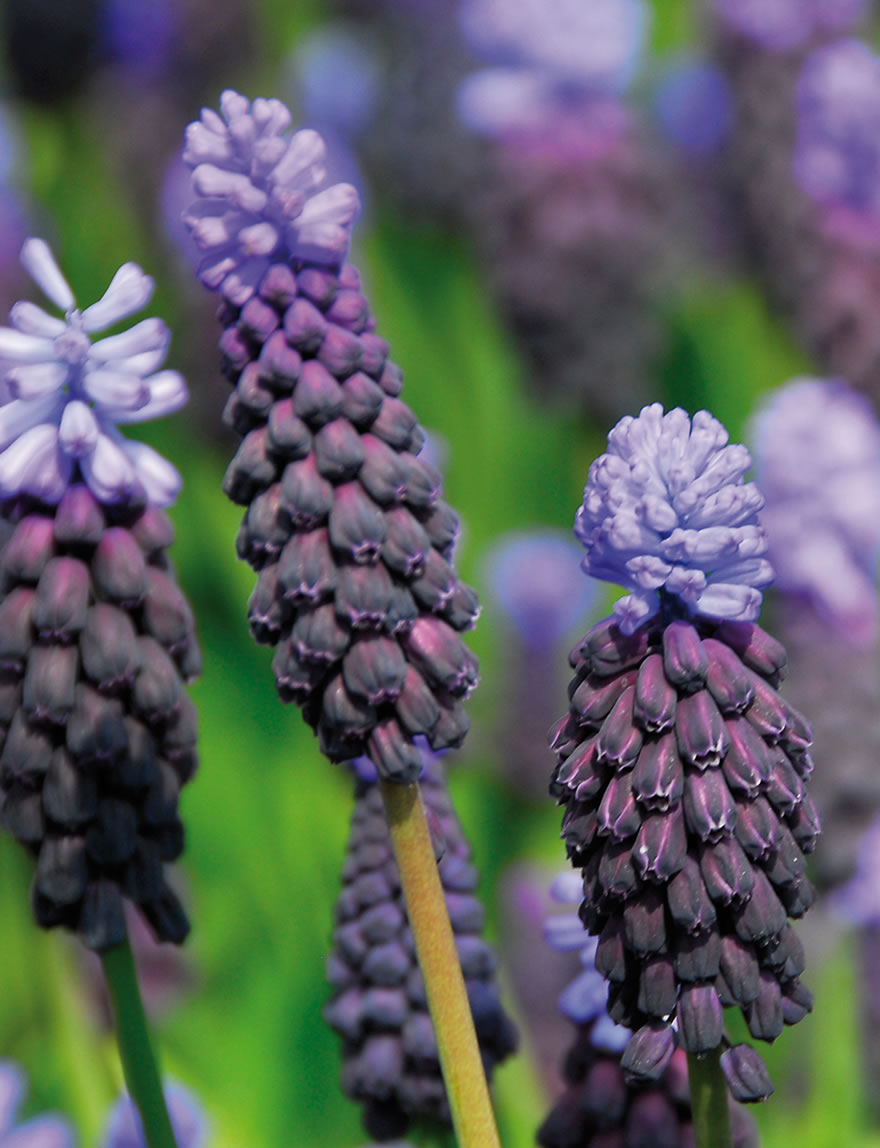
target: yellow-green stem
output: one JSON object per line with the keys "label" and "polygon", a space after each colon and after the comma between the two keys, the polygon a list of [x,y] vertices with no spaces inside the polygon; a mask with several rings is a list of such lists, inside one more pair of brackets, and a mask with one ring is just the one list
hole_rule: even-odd
{"label": "yellow-green stem", "polygon": [[127,936],[123,943],[101,955],[111,998],[116,1026],[116,1034],[125,1078],[129,1094],[139,1111],[148,1148],[177,1148],[162,1090],[160,1074],[150,1038],[131,948]]}
{"label": "yellow-green stem", "polygon": [[687,1054],[689,1083],[696,1148],[732,1148],[730,1127],[727,1084],[720,1064],[720,1048],[699,1058],[692,1054]]}
{"label": "yellow-green stem", "polygon": [[436,1037],[440,1061],[459,1148],[501,1148],[457,951],[418,786],[379,782],[396,859]]}

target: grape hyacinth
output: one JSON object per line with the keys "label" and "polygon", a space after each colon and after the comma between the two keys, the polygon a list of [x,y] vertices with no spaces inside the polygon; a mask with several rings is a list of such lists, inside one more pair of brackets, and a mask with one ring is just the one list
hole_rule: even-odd
{"label": "grape hyacinth", "polygon": [[[599,936],[595,965],[610,983],[609,1014],[635,1031],[623,1058],[633,1075],[656,1076],[667,1062],[674,1019],[681,1048],[697,1057],[716,1052],[724,1042],[723,1007],[740,1006],[753,1038],[771,1041],[811,1009],[811,994],[799,980],[804,952],[786,917],[801,917],[813,900],[804,854],[813,849],[819,827],[815,808],[803,785],[812,768],[808,723],[775,691],[786,667],[784,650],[754,622],[771,572],[763,554],[768,546],[756,516],[763,500],[753,484],[742,481],[752,459],[706,411],[693,416],[655,404],[620,422],[609,435],[609,450],[592,465],[575,529],[586,548],[585,571],[630,589],[611,617],[597,624],[571,652],[570,708],[551,733],[557,760],[550,791],[565,808],[563,835],[572,862],[583,871],[582,919],[591,934]],[[766,1097],[770,1085],[759,1056],[749,1045],[721,1057],[728,1083],[737,1100]]]}
{"label": "grape hyacinth", "polygon": [[[675,1033],[668,1033],[663,1051],[664,1063],[651,1081],[634,1080],[620,1058],[632,1035],[630,1030],[612,1021],[605,1008],[605,983],[595,964],[598,940],[586,937],[579,917],[573,914],[555,914],[545,920],[545,940],[554,950],[578,952],[584,969],[559,997],[559,1009],[578,1029],[563,1065],[566,1088],[539,1129],[537,1142],[545,1148],[566,1148],[603,1142],[597,1138],[607,1136],[609,1144],[649,1144],[654,1148],[678,1148],[692,1141],[691,1109],[685,1052],[675,1046]],[[729,1098],[733,1148],[758,1148],[757,1130],[746,1111]],[[561,903],[577,904],[582,895],[581,881],[575,873],[561,873],[551,885],[551,895]]]}
{"label": "grape hyacinth", "polygon": [[834,34],[858,24],[868,5],[868,0],[714,0],[714,6],[719,16],[730,28],[742,36],[757,42],[770,51],[788,51],[799,47],[816,34]]}
{"label": "grape hyacinth", "polygon": [[44,1115],[22,1124],[17,1123],[16,1114],[26,1092],[26,1079],[20,1068],[13,1061],[1,1060],[0,1065],[0,1148],[74,1148],[75,1143],[72,1129],[63,1119],[53,1115]]}
{"label": "grape hyacinth", "polygon": [[877,565],[880,546],[880,426],[869,401],[839,380],[798,379],[786,384],[762,403],[752,421],[759,483],[767,501],[762,514],[778,589],[777,613],[792,667],[792,702],[813,717],[816,767],[810,789],[822,817],[823,831],[813,863],[814,878],[822,888],[837,886],[853,873],[862,836],[880,810],[880,782],[875,753],[880,737],[880,675],[877,664]]}
{"label": "grape hyacinth", "polygon": [[338,186],[315,192],[323,177],[321,140],[313,131],[282,135],[290,114],[277,100],[247,100],[229,91],[222,98],[223,117],[207,109],[187,131],[186,161],[194,168],[193,185],[202,196],[188,216],[198,242],[212,245],[201,274],[203,284],[221,291],[223,370],[234,386],[223,419],[244,438],[223,479],[227,496],[247,508],[235,547],[260,574],[248,608],[254,639],[276,646],[274,672],[281,700],[298,702],[329,758],[339,761],[367,752],[384,778],[407,782],[417,778],[422,764],[413,737],[424,733],[434,750],[461,743],[468,723],[461,701],[477,682],[477,662],[456,633],[474,625],[477,599],[450,565],[458,518],[440,496],[440,475],[419,457],[425,435],[401,398],[402,372],[388,357],[388,344],[377,335],[355,269],[344,261],[357,199],[353,189]]}
{"label": "grape hyacinth", "polygon": [[21,253],[26,269],[65,316],[62,320],[25,301],[14,305],[9,328],[0,328],[5,402],[0,407],[0,710],[0,822],[37,859],[31,905],[40,926],[69,926],[88,947],[105,952],[125,939],[123,897],[135,902],[160,940],[181,942],[189,929],[186,916],[164,873],[183,848],[183,827],[177,812],[179,789],[196,771],[196,713],[182,685],[200,670],[191,610],[177,585],[167,554],[174,530],[163,510],[181,486],[177,472],[149,446],[124,438],[116,426],[176,411],[186,401],[186,387],[176,371],[158,371],[167,349],[168,331],[159,319],[146,319],[128,330],[93,342],[90,336],[145,306],[153,283],[134,263],[120,267],[102,300],[80,312],[68,285],[43,241],[30,238]]}
{"label": "grape hyacinth", "polygon": [[849,38],[821,46],[807,58],[797,85],[798,114],[794,169],[800,188],[824,210],[826,226],[852,234],[854,243],[863,238],[877,244],[880,237],[880,133],[876,127],[880,108],[880,59],[866,44]]}
{"label": "grape hyacinth", "polygon": [[[411,1119],[427,1118],[448,1126],[450,1119],[435,1037],[400,885],[400,879],[377,785],[358,769],[355,806],[343,875],[343,890],[336,904],[336,926],[326,972],[334,993],[324,1012],[327,1022],[343,1040],[342,1086],[347,1095],[364,1106],[364,1125],[377,1142],[402,1137]],[[516,1048],[516,1031],[499,1003],[494,975],[495,957],[482,937],[485,913],[475,894],[478,878],[469,847],[451,804],[441,759],[426,752],[421,789],[433,828],[440,876],[455,937],[484,1066],[488,1074]]]}
{"label": "grape hyacinth", "polygon": [[669,286],[676,261],[669,238],[676,229],[678,195],[671,166],[636,114],[619,98],[640,58],[646,22],[646,6],[633,0],[605,0],[596,4],[564,3],[560,20],[546,20],[541,6],[525,0],[505,4],[484,0],[471,0],[461,9],[463,31],[473,50],[493,66],[472,76],[459,90],[459,113],[467,125],[491,139],[490,172],[470,198],[469,230],[492,290],[525,358],[528,383],[541,402],[557,401],[614,419],[644,398],[645,381],[664,344],[664,331],[652,306],[660,290]]}

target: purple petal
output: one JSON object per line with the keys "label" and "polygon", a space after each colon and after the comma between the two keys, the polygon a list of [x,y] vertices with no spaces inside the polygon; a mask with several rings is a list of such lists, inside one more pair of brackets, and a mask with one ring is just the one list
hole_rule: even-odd
{"label": "purple petal", "polygon": [[2,1140],[2,1148],[74,1148],[75,1143],[71,1128],[59,1118],[47,1115],[31,1121],[8,1134]]}
{"label": "purple petal", "polygon": [[104,432],[98,436],[94,451],[79,461],[87,484],[100,502],[111,503],[123,501],[131,495],[139,491],[139,484],[132,464],[120,446],[114,442]]}
{"label": "purple petal", "polygon": [[[179,1148],[200,1148],[205,1143],[206,1125],[202,1111],[192,1093],[180,1085],[172,1083],[166,1085],[164,1090],[172,1125]],[[128,1097],[123,1095],[117,1102],[111,1112],[101,1148],[146,1148],[140,1116]]]}
{"label": "purple petal", "polygon": [[25,269],[49,299],[65,312],[75,309],[75,301],[72,291],[60,270],[49,247],[44,240],[34,237],[26,239],[21,252],[21,262]]}
{"label": "purple petal", "polygon": [[53,339],[66,330],[66,323],[62,319],[51,316],[40,307],[28,301],[20,301],[14,304],[10,312],[10,322],[16,329],[25,334]]}
{"label": "purple petal", "polygon": [[71,461],[59,450],[57,426],[50,424],[40,424],[25,432],[0,454],[0,496],[9,497],[18,493],[26,493],[54,505],[60,500],[68,484],[72,468]]}
{"label": "purple petal", "polygon": [[25,1091],[26,1084],[24,1074],[15,1063],[5,1060],[0,1062],[0,1135],[8,1130],[12,1124],[17,1110]]}
{"label": "purple petal", "polygon": [[103,408],[104,406],[134,411],[141,409],[149,400],[148,389],[141,378],[108,368],[97,368],[86,373],[83,380],[83,388],[87,396]]}
{"label": "purple petal", "polygon": [[6,382],[13,399],[30,400],[54,393],[66,382],[70,369],[68,363],[56,361],[48,361],[15,367],[6,373]]}
{"label": "purple petal", "polygon": [[606,1007],[607,989],[604,979],[594,969],[587,969],[572,981],[559,996],[559,1008],[568,1017],[577,1023],[583,1023],[601,1014]]}
{"label": "purple petal", "polygon": [[90,408],[84,403],[77,399],[66,404],[61,419],[59,430],[59,442],[65,453],[76,458],[81,458],[90,453],[95,447],[99,432],[98,424]]}
{"label": "purple petal", "polygon": [[41,399],[28,401],[16,400],[0,405],[0,450],[4,448],[25,431],[48,419],[56,406],[58,400],[56,395],[52,394]]}
{"label": "purple petal", "polygon": [[166,324],[159,318],[150,318],[141,321],[122,333],[106,337],[93,343],[90,356],[97,361],[118,360],[145,353],[166,352],[170,339],[170,332]]}
{"label": "purple petal", "polygon": [[54,359],[54,348],[52,340],[12,329],[7,327],[0,327],[0,360],[8,359],[21,363],[37,363]]}
{"label": "purple petal", "polygon": [[325,145],[320,135],[311,129],[304,129],[294,133],[282,158],[272,172],[272,182],[278,184],[289,190],[312,191],[320,185],[324,178]]}
{"label": "purple petal", "polygon": [[165,370],[144,379],[143,382],[149,393],[149,398],[145,405],[135,410],[127,410],[106,403],[102,408],[102,415],[117,424],[135,423],[167,415],[182,408],[188,400],[188,391],[183,377],[177,371]]}
{"label": "purple petal", "polygon": [[559,872],[554,878],[549,889],[549,896],[555,901],[566,904],[577,904],[583,899],[583,878],[580,872],[572,870]]}
{"label": "purple petal", "polygon": [[546,918],[543,925],[544,937],[549,946],[557,951],[578,951],[586,944],[587,938],[583,923],[576,914],[560,914]]}
{"label": "purple petal", "polygon": [[119,268],[101,299],[84,310],[82,314],[83,328],[89,332],[101,330],[142,309],[152,296],[154,285],[153,280],[143,272],[137,264],[129,262]]}
{"label": "purple petal", "polygon": [[359,197],[355,188],[349,184],[335,184],[309,199],[302,211],[291,227],[291,253],[303,259],[313,259],[317,261],[339,261],[344,257],[350,238],[350,228],[360,209]]}
{"label": "purple petal", "polygon": [[181,476],[172,465],[148,445],[132,440],[121,440],[119,445],[131,463],[150,503],[156,506],[168,506],[175,500],[182,486]]}

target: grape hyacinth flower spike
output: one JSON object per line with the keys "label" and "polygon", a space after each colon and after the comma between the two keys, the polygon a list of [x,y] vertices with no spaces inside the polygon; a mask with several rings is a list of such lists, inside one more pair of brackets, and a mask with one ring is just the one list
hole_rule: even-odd
{"label": "grape hyacinth flower spike", "polygon": [[[416,960],[412,935],[379,791],[368,759],[359,759],[355,803],[343,875],[343,889],[336,903],[333,945],[326,972],[334,994],[323,1015],[343,1041],[342,1088],[350,1098],[363,1105],[365,1128],[380,1143],[403,1135],[412,1119],[426,1119],[447,1128],[450,1124],[449,1106],[439,1064],[437,1041],[427,1006],[424,981]],[[435,844],[442,852],[437,863],[461,961],[483,1061],[488,1074],[516,1048],[516,1030],[500,1004],[495,978],[495,956],[482,936],[486,912],[475,894],[479,876],[449,795],[442,759],[426,750],[421,790],[436,831]]]}
{"label": "grape hyacinth flower spike", "polygon": [[[578,1028],[561,1070],[567,1086],[538,1131],[538,1143],[545,1148],[557,1148],[594,1143],[593,1137],[610,1136],[613,1143],[654,1145],[675,1148],[692,1141],[693,1131],[686,1054],[677,1046],[674,1030],[667,1030],[661,1052],[663,1067],[648,1080],[635,1079],[620,1061],[633,1033],[611,1020],[606,1009],[606,988],[603,976],[596,970],[597,939],[585,936],[581,920],[574,912],[547,916],[544,929],[547,945],[560,952],[578,952],[583,969],[559,996],[559,1011]],[[747,1111],[730,1098],[728,1102],[733,1148],[758,1148],[757,1130]],[[581,878],[571,871],[560,873],[551,885],[550,896],[559,903],[576,905],[582,898]]]}
{"label": "grape hyacinth flower spike", "polygon": [[462,702],[477,682],[477,661],[458,635],[477,619],[477,599],[450,565],[458,518],[440,496],[440,475],[418,456],[425,438],[411,409],[401,400],[402,374],[375,328],[356,270],[345,260],[358,202],[355,190],[344,183],[325,188],[324,145],[317,132],[288,132],[290,112],[278,99],[253,100],[228,90],[221,97],[221,115],[207,108],[187,130],[184,160],[193,170],[194,203],[184,218],[206,256],[199,274],[204,285],[221,293],[223,371],[233,386],[223,417],[243,440],[223,479],[226,494],[245,509],[236,552],[259,572],[248,608],[254,639],[277,647],[273,665],[280,698],[300,705],[326,756],[338,762],[366,754],[375,764],[427,989],[456,1130],[462,1145],[497,1143],[484,1074],[417,784],[422,758],[413,738],[423,735],[434,750],[460,744],[469,726]]}
{"label": "grape hyacinth flower spike", "polygon": [[[181,480],[172,466],[147,445],[125,438],[117,427],[172,412],[186,402],[186,387],[178,372],[160,369],[170,337],[163,321],[149,318],[120,333],[93,340],[92,336],[144,307],[154,284],[135,263],[122,266],[99,302],[81,310],[45,242],[29,238],[22,249],[23,265],[64,316],[56,317],[29,301],[14,304],[9,327],[0,328],[0,359],[3,363],[0,430],[0,822],[36,859],[31,905],[39,926],[65,926],[101,955],[116,1010],[143,1018],[124,921],[123,900],[134,902],[159,940],[181,943],[190,929],[185,912],[166,877],[165,866],[183,852],[184,830],[177,810],[179,791],[196,770],[196,714],[183,686],[201,667],[192,614],[166,555],[174,532],[164,509],[176,496]],[[157,1078],[145,1086],[158,1096],[156,1120],[163,1121]],[[128,1063],[152,1063],[139,1048]],[[139,1084],[128,1082],[140,1105],[144,1098]],[[137,1040],[148,1040],[143,1024]]]}
{"label": "grape hyacinth flower spike", "polygon": [[558,761],[550,790],[565,807],[563,834],[571,860],[583,873],[582,919],[598,941],[596,966],[610,982],[609,1015],[635,1031],[622,1060],[632,1074],[651,1076],[662,1070],[673,1020],[689,1060],[691,1081],[721,1066],[736,1100],[763,1099],[771,1087],[761,1059],[748,1044],[727,1049],[722,1009],[738,1005],[754,1038],[771,1041],[811,1009],[811,993],[800,983],[804,951],[786,918],[802,916],[814,898],[803,855],[813,848],[819,828],[815,808],[803,785],[811,769],[811,732],[805,720],[776,692],[786,664],[783,647],[756,625],[763,588],[772,578],[758,517],[763,497],[743,476],[752,459],[706,411],[688,414],[655,404],[622,421],[609,433],[609,451],[593,463],[574,529],[586,548],[585,572],[630,590],[572,651],[570,710],[551,734]]}

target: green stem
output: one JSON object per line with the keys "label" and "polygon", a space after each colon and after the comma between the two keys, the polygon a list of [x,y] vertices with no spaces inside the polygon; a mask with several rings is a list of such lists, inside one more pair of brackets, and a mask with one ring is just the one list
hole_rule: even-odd
{"label": "green stem", "polygon": [[720,1064],[721,1048],[699,1058],[691,1053],[687,1053],[688,1071],[696,1148],[731,1148],[732,1143],[730,1129],[727,1085]]}
{"label": "green stem", "polygon": [[148,1148],[177,1148],[162,1090],[160,1074],[150,1038],[130,944],[127,937],[122,943],[102,955],[103,966],[111,997],[116,1024],[116,1035],[125,1078],[129,1094],[139,1111]]}
{"label": "green stem", "polygon": [[454,938],[418,786],[379,781],[403,891],[437,1041],[440,1062],[459,1148],[501,1148]]}

